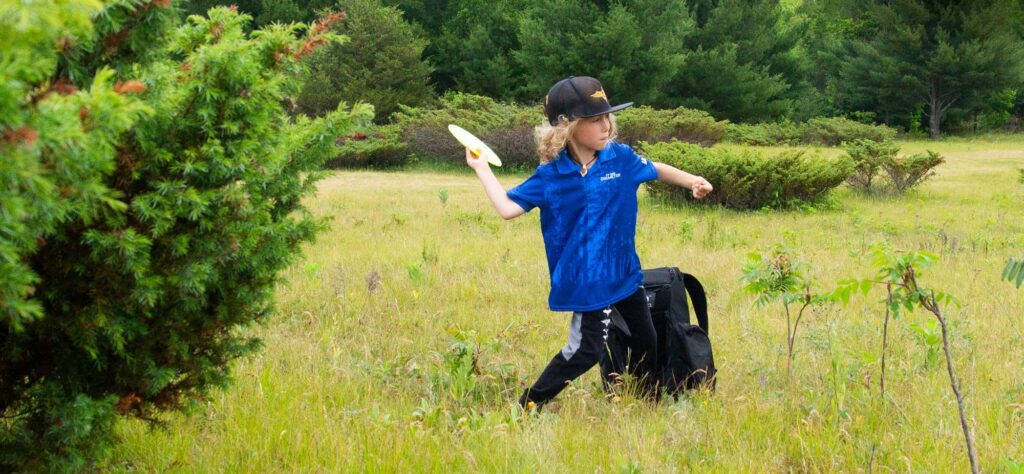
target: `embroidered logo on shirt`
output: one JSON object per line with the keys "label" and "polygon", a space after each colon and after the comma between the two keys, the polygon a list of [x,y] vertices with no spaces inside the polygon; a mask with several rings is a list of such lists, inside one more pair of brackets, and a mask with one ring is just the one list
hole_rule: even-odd
{"label": "embroidered logo on shirt", "polygon": [[616,172],[610,172],[600,178],[600,181],[604,181],[618,178],[622,175]]}
{"label": "embroidered logo on shirt", "polygon": [[647,165],[648,162],[647,162],[646,158],[642,157],[640,157],[640,159],[643,165]]}

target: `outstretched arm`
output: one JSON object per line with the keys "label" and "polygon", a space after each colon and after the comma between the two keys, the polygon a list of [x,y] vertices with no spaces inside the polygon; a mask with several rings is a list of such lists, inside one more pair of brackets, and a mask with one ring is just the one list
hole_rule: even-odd
{"label": "outstretched arm", "polygon": [[671,184],[687,188],[691,190],[694,198],[701,199],[708,195],[714,188],[707,180],[702,177],[691,174],[664,163],[654,162],[655,167],[658,173],[658,180]]}
{"label": "outstretched arm", "polygon": [[475,171],[483,185],[486,194],[501,217],[507,220],[512,219],[521,215],[525,212],[523,208],[513,201],[509,199],[505,190],[498,181],[490,167],[486,159],[474,157],[467,148],[466,151],[466,158],[467,162]]}

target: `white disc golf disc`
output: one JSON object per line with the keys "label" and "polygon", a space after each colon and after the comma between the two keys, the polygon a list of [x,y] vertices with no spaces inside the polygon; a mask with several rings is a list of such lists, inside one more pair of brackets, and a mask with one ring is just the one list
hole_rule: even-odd
{"label": "white disc golf disc", "polygon": [[501,161],[494,151],[480,139],[464,129],[451,123],[448,127],[453,136],[463,145],[470,150],[473,155],[479,158],[485,158],[491,164],[495,166],[502,166]]}

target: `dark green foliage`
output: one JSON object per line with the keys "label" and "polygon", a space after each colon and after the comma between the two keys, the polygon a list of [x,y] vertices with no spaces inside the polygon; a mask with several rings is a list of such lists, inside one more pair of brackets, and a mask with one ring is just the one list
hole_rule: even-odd
{"label": "dark green foliage", "polygon": [[929,150],[924,153],[900,157],[896,157],[882,162],[881,166],[890,179],[894,189],[897,193],[902,193],[922,183],[935,174],[935,168],[945,162],[944,158],[938,153]]}
{"label": "dark green foliage", "polygon": [[945,124],[943,128],[947,133],[964,134],[986,131],[1001,131],[1020,132],[1019,128],[1014,130],[1015,124],[1014,112],[1020,110],[1021,106],[1017,104],[1019,90],[1008,88],[1000,90],[989,91],[984,98],[980,99],[973,109],[960,108],[955,104],[949,108],[944,118]]}
{"label": "dark green foliage", "polygon": [[668,103],[668,81],[683,64],[685,47],[684,40],[692,32],[692,23],[682,2],[664,2],[652,0],[636,0],[605,5],[581,0],[558,0],[547,2],[538,2],[521,14],[518,31],[519,48],[512,53],[524,73],[517,98],[522,101],[541,101],[552,84],[570,75],[589,75],[600,79],[613,103],[631,101],[657,105]]}
{"label": "dark green foliage", "polygon": [[879,172],[883,163],[895,159],[900,146],[892,142],[878,142],[870,140],[859,139],[849,143],[842,143],[843,147],[854,164],[854,171],[847,181],[853,187],[867,192],[872,190],[875,178]]}
{"label": "dark green foliage", "polygon": [[189,0],[182,3],[181,7],[186,15],[192,14],[205,15],[209,9],[218,6],[226,6],[235,5],[239,11],[254,18],[251,25],[246,27],[260,27],[273,23],[310,22],[316,19],[318,11],[330,7],[334,4],[334,0],[197,0]]}
{"label": "dark green foliage", "polygon": [[[167,1],[121,0],[110,2],[111,8],[104,9],[102,21],[96,21],[93,25],[93,34],[86,36],[65,36],[58,40],[58,48],[62,50],[58,58],[57,77],[65,77],[77,86],[84,87],[89,84],[95,71],[101,68],[111,68],[120,76],[130,73],[130,69],[136,64],[150,61],[162,54],[160,50],[150,46],[161,41],[161,32],[173,27],[176,19]],[[144,22],[148,28],[132,28],[136,22]]]}
{"label": "dark green foliage", "polygon": [[869,140],[879,142],[891,141],[895,138],[896,130],[882,125],[866,124],[841,117],[814,118],[805,123],[795,123],[786,121],[775,123],[747,124],[729,124],[725,136],[727,141],[749,145],[772,146],[804,145],[837,146],[844,142],[851,142],[857,140]]}
{"label": "dark green foliage", "polygon": [[395,115],[396,123],[401,127],[403,140],[408,146],[407,150],[421,160],[437,162],[458,163],[465,161],[464,147],[453,138],[447,127],[450,123],[459,125],[485,141],[498,155],[505,165],[525,167],[535,166],[539,161],[533,136],[534,127],[543,121],[542,112],[539,107],[523,107],[495,101],[486,97],[457,93],[441,97],[441,107],[437,109],[405,108]]}
{"label": "dark green foliage", "polygon": [[[322,223],[305,212],[300,200],[311,192],[323,161],[334,153],[334,139],[370,119],[369,107],[335,111],[318,120],[291,119],[281,107],[298,88],[299,57],[332,35],[296,36],[303,26],[273,26],[247,35],[243,29],[250,19],[223,8],[211,10],[209,19],[194,17],[174,31],[159,3],[125,2],[92,12],[84,2],[3,17],[36,19],[3,44],[11,65],[0,84],[3,141],[0,145],[0,176],[8,185],[1,188],[0,242],[0,414],[6,419],[0,432],[0,469],[81,471],[110,444],[117,415],[156,419],[162,410],[178,409],[229,382],[228,362],[256,350],[260,342],[238,330],[269,316],[278,272],[295,260],[300,244],[311,240]],[[149,42],[118,44],[126,38],[148,38]],[[118,71],[101,67],[108,59]]]}
{"label": "dark green foliage", "polygon": [[[441,33],[433,38],[431,59],[436,66],[434,77],[440,90],[455,90],[465,93],[484,95],[500,100],[511,100],[515,98],[524,76],[522,69],[512,56],[512,52],[519,48],[518,27],[521,11],[526,5],[525,1],[462,0],[449,3],[448,10],[454,12],[445,20]],[[540,98],[536,96],[527,98],[528,102],[536,102]]]}
{"label": "dark green foliage", "polygon": [[806,65],[796,48],[802,30],[801,19],[787,13],[778,0],[723,0],[715,1],[689,0],[690,9],[695,12],[698,28],[686,40],[687,57],[684,66],[676,71],[671,82],[673,99],[666,105],[681,105],[708,111],[715,116],[735,122],[768,121],[792,117],[810,90],[804,79]]}
{"label": "dark green foliage", "polygon": [[[375,0],[402,13],[413,31],[409,49],[389,48],[388,35],[371,36],[380,47],[337,46],[338,58],[371,71],[395,71],[396,62],[412,65],[409,78],[381,72],[371,75],[390,84],[402,97],[342,94],[342,90],[364,80],[354,67],[309,77],[304,100],[309,112],[329,111],[337,100],[367,100],[378,106],[377,122],[384,123],[393,109],[386,101],[416,104],[428,76],[411,72],[426,67],[435,93],[464,92],[528,104],[539,103],[550,85],[570,74],[600,77],[614,102],[632,101],[657,108],[689,107],[735,123],[802,122],[817,116],[844,116],[867,122],[879,122],[917,134],[942,127],[958,134],[999,129],[1018,130],[1024,118],[1024,5],[1019,1],[988,0],[936,3],[925,0],[828,0],[804,1],[758,0],[629,0],[620,2],[572,0]],[[245,0],[237,2],[239,10],[256,15],[256,25],[297,20],[312,21],[324,9],[353,9],[324,0]],[[781,144],[793,139],[783,130],[738,130],[743,143]],[[182,6],[188,12],[200,12],[215,4],[227,5],[234,0],[195,0]],[[407,30],[411,28],[399,21],[375,31]],[[374,57],[403,58],[399,61],[371,61]],[[339,74],[352,76],[353,81],[338,81]],[[358,86],[359,91],[371,90],[373,84]],[[350,22],[368,15],[352,14]]]}
{"label": "dark green foliage", "polygon": [[905,118],[923,104],[931,136],[937,139],[944,116],[954,106],[965,111],[984,111],[984,104],[992,104],[991,95],[996,92],[1021,86],[1024,63],[1024,40],[1020,23],[1024,9],[1020,2],[999,0],[943,3],[918,0],[855,2],[848,0],[833,3],[856,3],[848,28],[841,38],[842,47],[836,52],[842,59],[834,64],[834,85],[837,101],[848,110],[874,110],[885,123],[907,123]]}
{"label": "dark green foliage", "polygon": [[669,104],[705,110],[719,117],[723,117],[735,122],[777,120],[791,115],[793,104],[784,97],[789,87],[785,82],[764,72],[760,65],[740,63],[736,45],[727,44],[711,50],[699,50],[688,56],[686,64],[671,86],[678,98]]}
{"label": "dark green foliage", "polygon": [[640,141],[651,143],[667,141],[672,139],[707,146],[711,146],[719,141],[727,129],[728,121],[717,121],[708,113],[697,110],[683,108],[658,110],[645,106],[633,106],[615,114],[619,130],[618,141],[635,146]]}
{"label": "dark green foliage", "polygon": [[[674,166],[705,178],[715,186],[715,191],[703,200],[741,209],[758,209],[766,207],[783,207],[816,200],[844,182],[852,171],[852,164],[847,157],[832,159],[807,155],[800,151],[789,151],[776,156],[769,156],[754,150],[733,150],[725,148],[705,148],[681,142],[667,142],[655,144],[642,144],[642,152],[647,158]],[[652,195],[683,201],[692,199],[689,190],[657,181],[647,184]]]}
{"label": "dark green foliage", "polygon": [[[799,79],[805,64],[794,51],[801,22],[788,20],[777,0],[715,2],[702,10],[699,30],[695,25],[686,1],[633,0],[626,2],[588,2],[580,0],[483,2],[476,0],[447,1],[424,25],[428,30],[439,29],[430,52],[438,68],[436,76],[439,87],[527,102],[539,101],[551,84],[569,75],[590,75],[600,78],[615,101],[632,101],[659,107],[687,106],[711,111],[715,114],[738,119],[769,119],[790,115],[810,89]],[[409,17],[426,18],[420,5],[409,4]]]}
{"label": "dark green foliage", "polygon": [[429,104],[433,99],[433,89],[429,84],[430,66],[421,59],[427,41],[414,27],[403,20],[401,12],[393,7],[384,7],[379,0],[341,0],[333,7],[348,14],[346,18],[333,24],[332,30],[349,38],[344,44],[333,44],[320,49],[305,60],[310,68],[303,80],[304,86],[297,102],[301,112],[317,116],[333,111],[343,102],[362,102],[372,104],[375,108],[377,122],[383,123],[400,105],[419,106]]}
{"label": "dark green foliage", "polygon": [[386,5],[397,7],[403,11],[406,19],[423,27],[431,38],[436,38],[441,32],[445,20],[453,16],[453,12],[458,10],[459,2],[452,0],[386,0]]}

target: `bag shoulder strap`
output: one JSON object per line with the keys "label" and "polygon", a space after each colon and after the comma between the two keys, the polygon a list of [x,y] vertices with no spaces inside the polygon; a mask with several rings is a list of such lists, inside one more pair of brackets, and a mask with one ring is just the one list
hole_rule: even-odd
{"label": "bag shoulder strap", "polygon": [[687,292],[692,300],[693,305],[699,325],[706,333],[710,334],[708,324],[708,316],[707,299],[704,287],[697,278],[690,274],[686,273],[682,273],[682,280]]}
{"label": "bag shoulder strap", "polygon": [[685,284],[683,277],[684,274],[676,267],[669,267],[670,296],[668,312],[684,320],[685,324],[690,324],[689,312],[688,307]]}

